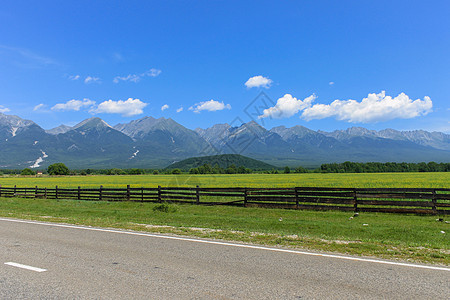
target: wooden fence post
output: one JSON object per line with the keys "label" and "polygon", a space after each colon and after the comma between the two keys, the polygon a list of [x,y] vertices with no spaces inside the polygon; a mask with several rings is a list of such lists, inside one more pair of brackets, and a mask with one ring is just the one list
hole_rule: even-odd
{"label": "wooden fence post", "polygon": [[81,200],[81,188],[82,187],[78,186],[77,197],[78,200]]}
{"label": "wooden fence post", "polygon": [[248,206],[247,205],[247,188],[244,188],[244,207]]}
{"label": "wooden fence post", "polygon": [[99,200],[102,201],[102,191],[103,187],[104,186],[100,185],[99,192]]}
{"label": "wooden fence post", "polygon": [[14,198],[16,195],[16,184],[14,187]]}
{"label": "wooden fence post", "polygon": [[432,192],[432,203],[433,207],[432,205],[433,214],[437,215],[437,211],[436,204],[437,203],[436,196],[436,192],[435,188]]}
{"label": "wooden fence post", "polygon": [[44,190],[44,196],[46,200],[47,198],[47,187],[45,187]]}
{"label": "wooden fence post", "polygon": [[56,184],[55,193],[55,199],[58,199],[58,187]]}
{"label": "wooden fence post", "polygon": [[299,204],[298,191],[297,187],[294,188],[295,194],[296,208],[299,209]]}
{"label": "wooden fence post", "polygon": [[141,187],[141,201],[144,202],[144,189],[145,188]]}
{"label": "wooden fence post", "polygon": [[35,194],[34,198],[36,198],[38,193],[38,186],[35,186]]}
{"label": "wooden fence post", "polygon": [[158,186],[158,202],[161,203],[162,202],[161,191],[161,186]]}
{"label": "wooden fence post", "polygon": [[196,189],[196,204],[199,205],[200,203],[200,196],[199,191],[199,187],[197,184]]}
{"label": "wooden fence post", "polygon": [[2,194],[1,189],[1,184],[0,187],[0,198]]}
{"label": "wooden fence post", "polygon": [[127,201],[130,201],[130,185],[127,185],[127,190],[126,195]]}
{"label": "wooden fence post", "polygon": [[358,211],[357,193],[357,189],[355,188],[353,191],[354,207],[354,212],[357,213]]}

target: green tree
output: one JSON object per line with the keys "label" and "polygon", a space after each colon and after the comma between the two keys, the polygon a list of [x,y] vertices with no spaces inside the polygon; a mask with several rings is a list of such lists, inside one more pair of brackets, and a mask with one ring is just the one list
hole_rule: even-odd
{"label": "green tree", "polygon": [[69,170],[65,164],[61,163],[57,163],[50,165],[47,170],[48,174],[51,175],[67,175],[69,174]]}
{"label": "green tree", "polygon": [[301,166],[300,166],[296,168],[295,171],[297,173],[308,173],[308,170],[305,168]]}
{"label": "green tree", "polygon": [[218,174],[223,173],[223,169],[216,163],[213,168],[213,172],[214,174]]}
{"label": "green tree", "polygon": [[139,175],[143,174],[143,170],[141,169],[135,168],[131,168],[133,169],[129,169],[128,172],[129,175]]}
{"label": "green tree", "polygon": [[229,174],[235,174],[237,173],[237,169],[235,165],[233,164],[229,166],[228,166],[226,170],[226,173]]}
{"label": "green tree", "polygon": [[177,175],[181,174],[182,173],[180,169],[176,168],[178,169],[173,169],[171,173]]}
{"label": "green tree", "polygon": [[287,174],[289,174],[291,171],[289,167],[287,165],[284,169],[284,173]]}
{"label": "green tree", "polygon": [[429,173],[430,172],[436,172],[440,171],[439,169],[439,165],[435,162],[429,162],[427,165]]}
{"label": "green tree", "polygon": [[21,171],[21,175],[35,175],[35,172],[32,170],[28,168],[26,168]]}
{"label": "green tree", "polygon": [[428,172],[428,166],[425,162],[421,162],[419,163],[418,164],[418,171],[421,172]]}
{"label": "green tree", "polygon": [[116,168],[112,168],[114,169],[110,169],[107,174],[108,175],[124,175],[126,174],[122,169]]}
{"label": "green tree", "polygon": [[243,166],[239,166],[237,170],[237,173],[241,174],[245,174],[246,172],[246,168]]}

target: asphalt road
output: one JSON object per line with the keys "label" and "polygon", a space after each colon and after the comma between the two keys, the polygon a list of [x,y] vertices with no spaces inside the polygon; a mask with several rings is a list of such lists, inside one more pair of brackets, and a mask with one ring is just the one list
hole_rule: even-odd
{"label": "asphalt road", "polygon": [[[391,264],[375,260],[353,260],[346,257],[324,256],[299,252],[227,243],[116,230],[109,230],[0,218],[0,299],[207,299],[448,299],[450,294],[450,269],[446,268]],[[38,272],[9,264],[15,263],[42,269]]]}

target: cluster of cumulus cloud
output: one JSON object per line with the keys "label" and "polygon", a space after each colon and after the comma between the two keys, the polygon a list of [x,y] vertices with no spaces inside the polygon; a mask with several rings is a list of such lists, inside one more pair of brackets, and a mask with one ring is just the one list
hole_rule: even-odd
{"label": "cluster of cumulus cloud", "polygon": [[387,96],[384,90],[378,94],[372,93],[359,102],[355,100],[335,100],[329,104],[313,104],[317,97],[312,95],[302,100],[287,94],[278,99],[275,106],[265,109],[259,118],[287,118],[299,113],[301,118],[307,121],[332,117],[338,120],[354,123],[370,123],[390,120],[399,118],[406,119],[428,114],[432,111],[432,102],[429,96],[425,96],[423,100],[419,99],[413,100],[405,93],[401,93],[395,97]]}
{"label": "cluster of cumulus cloud", "polygon": [[[412,100],[406,93],[401,93],[395,97],[387,96],[384,90],[377,94],[373,93],[369,94],[359,102],[351,99],[347,100],[335,100],[329,104],[312,104],[318,98],[314,94],[302,100],[294,97],[290,94],[286,94],[282,97],[278,99],[276,104],[272,107],[263,110],[263,114],[257,118],[275,118],[273,119],[288,118],[300,113],[300,118],[307,121],[332,117],[338,120],[354,123],[371,123],[390,120],[399,118],[404,119],[412,118],[430,113],[433,105],[430,97],[426,96],[422,99]],[[270,88],[273,81],[266,77],[260,75],[249,78],[245,84],[246,88]],[[329,82],[330,86],[334,85],[334,82]]]}
{"label": "cluster of cumulus cloud", "polygon": [[[137,99],[130,98],[126,100],[108,100],[98,104],[94,101],[86,98],[82,100],[73,99],[63,103],[58,103],[51,107],[50,110],[55,111],[75,111],[86,110],[93,114],[105,113],[116,114],[120,114],[127,117],[143,114],[143,109],[149,104]],[[212,100],[197,103],[188,109],[198,114],[202,111],[215,111],[227,109],[231,109],[231,105],[211,99]],[[46,108],[44,104],[39,104],[34,107],[35,111]],[[161,111],[167,110],[171,106],[165,104],[161,107]],[[177,113],[183,111],[183,107],[179,107],[176,111]],[[0,113],[2,110],[2,106],[0,106]],[[8,111],[5,107],[5,111]]]}
{"label": "cluster of cumulus cloud", "polygon": [[249,78],[246,82],[245,85],[247,88],[251,88],[258,87],[268,88],[272,85],[273,81],[270,79],[261,75],[260,75]]}
{"label": "cluster of cumulus cloud", "polygon": [[[433,105],[430,97],[426,96],[422,99],[413,100],[403,92],[395,97],[388,96],[384,90],[377,94],[373,93],[359,101],[351,99],[345,100],[335,100],[329,104],[314,103],[318,97],[314,94],[300,100],[290,94],[286,94],[277,100],[275,106],[266,108],[258,118],[272,118],[276,119],[287,118],[297,115],[302,119],[306,121],[330,118],[353,123],[372,123],[397,119],[407,119],[425,115],[431,112]],[[120,114],[127,117],[142,114],[144,108],[149,104],[137,99],[130,98],[126,100],[108,100],[98,104],[94,101],[89,99],[78,100],[74,99],[63,103],[59,103],[50,108],[53,111],[75,111],[86,110],[93,114],[104,113]],[[207,111],[231,110],[231,105],[212,99],[208,101],[199,102],[189,107],[189,111],[196,113]],[[248,89],[255,88],[262,88],[269,89],[274,82],[269,78],[260,75],[249,78],[244,84]],[[152,69],[140,74],[131,74],[127,76],[114,78],[113,82],[127,81],[136,82],[147,76],[156,78],[162,71],[157,69]],[[84,82],[95,82],[101,79],[88,76]],[[45,104],[39,104],[33,109],[38,110],[44,108]],[[171,107],[167,104],[160,107],[163,112]],[[0,112],[8,112],[8,108],[0,106]],[[184,110],[182,105],[175,111],[178,113]],[[71,80],[78,80],[80,76],[76,75]],[[334,81],[328,84],[333,85]]]}
{"label": "cluster of cumulus cloud", "polygon": [[196,113],[200,113],[202,111],[215,111],[227,109],[231,109],[231,105],[229,104],[225,104],[224,102],[220,102],[212,99],[211,100],[198,103],[197,103],[193,106],[192,106],[188,109]]}
{"label": "cluster of cumulus cloud", "polygon": [[[85,98],[87,99],[79,100],[73,99],[68,101],[64,103],[59,103],[50,108],[53,111],[79,111],[82,109],[88,109],[89,112],[95,114],[99,113],[103,113],[120,114],[127,117],[142,114],[144,109],[148,104],[141,101],[142,100],[130,98],[126,100],[117,100],[119,101],[110,100],[104,101],[97,105],[95,101]],[[42,108],[42,104],[40,104],[35,107],[35,110]]]}

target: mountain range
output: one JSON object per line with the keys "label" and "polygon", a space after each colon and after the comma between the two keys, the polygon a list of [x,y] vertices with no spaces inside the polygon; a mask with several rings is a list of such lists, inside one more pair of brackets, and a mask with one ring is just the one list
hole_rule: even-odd
{"label": "mountain range", "polygon": [[49,130],[45,130],[32,121],[15,116],[0,113],[0,168],[19,169],[30,167],[40,169],[56,162],[63,162],[70,168],[78,169],[89,168],[163,168],[174,162],[191,157],[224,154],[241,154],[277,166],[293,166],[316,167],[322,163],[350,161],[366,162],[370,161],[387,162],[419,162],[423,161],[450,162],[450,135],[439,132],[429,132],[421,130],[409,131],[399,131],[391,129],[376,131],[358,127],[330,132],[315,131],[299,125],[289,128],[281,126],[268,130],[253,121],[234,127],[227,124],[217,124],[209,128],[191,130],[171,119],[146,117],[123,124],[111,126],[101,119],[96,117],[87,119],[72,127],[63,125]]}

